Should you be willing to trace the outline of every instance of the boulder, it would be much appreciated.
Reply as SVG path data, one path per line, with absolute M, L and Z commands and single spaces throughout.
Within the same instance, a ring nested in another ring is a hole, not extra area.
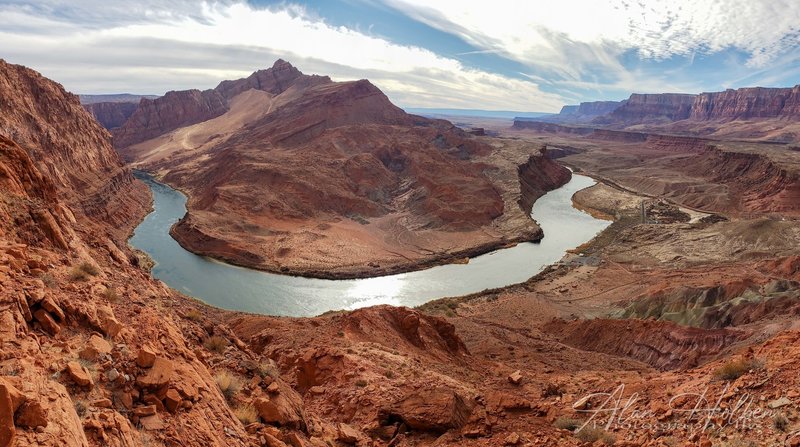
M 265 446 L 268 447 L 287 447 L 287 445 L 286 444 L 275 437 L 267 433 L 264 433 L 263 436 L 265 440 Z
M 337 426 L 337 440 L 344 443 L 349 444 L 356 444 L 360 438 L 364 437 L 360 432 L 351 426 L 340 422 Z
M 768 403 L 768 407 L 771 409 L 776 409 L 784 407 L 792 404 L 792 401 L 786 397 L 781 397 L 781 398 L 773 400 Z
M 43 309 L 37 309 L 33 316 L 35 320 L 39 322 L 42 327 L 46 332 L 52 336 L 54 336 L 59 332 L 61 328 L 49 313 Z
M 95 361 L 99 358 L 112 352 L 111 344 L 99 336 L 93 334 L 87 342 L 83 350 L 80 351 L 79 356 L 80 358 L 91 361 Z
M 22 427 L 28 428 L 45 427 L 48 425 L 48 407 L 44 406 L 40 401 L 28 400 L 17 410 L 16 417 L 16 425 Z
M 164 403 L 168 411 L 175 413 L 180 406 L 182 399 L 180 394 L 177 390 L 173 389 L 169 389 L 166 394 L 164 399 Z
M 110 408 L 114 405 L 113 404 L 111 400 L 107 398 L 103 398 L 95 400 L 91 404 L 91 406 L 97 408 Z
M 445 388 L 439 388 L 422 392 L 413 392 L 389 407 L 381 409 L 378 417 L 383 421 L 395 420 L 399 419 L 405 422 L 407 426 L 414 430 L 429 432 L 440 433 L 453 429 L 462 427 L 467 421 L 472 411 L 472 407 L 467 400 L 451 389 Z
M 138 352 L 136 360 L 136 364 L 140 367 L 144 368 L 148 368 L 152 367 L 155 361 L 156 357 L 156 352 L 151 348 L 147 346 L 143 346 Z
M 65 316 L 64 312 L 61 307 L 56 304 L 52 297 L 47 297 L 41 301 L 41 307 L 44 309 L 59 321 L 65 321 Z
M 254 401 L 254 405 L 262 420 L 266 423 L 298 429 L 305 429 L 306 426 L 303 403 L 299 395 L 287 387 L 279 393 L 266 398 L 259 398 Z
M 508 381 L 513 384 L 516 385 L 520 385 L 522 381 L 523 377 L 521 371 L 517 370 L 508 376 Z
M 155 415 L 157 411 L 156 405 L 148 405 L 144 406 L 138 407 L 133 410 L 133 415 L 139 417 L 143 417 Z
M 155 389 L 163 387 L 169 383 L 174 373 L 174 366 L 173 362 L 162 357 L 157 357 L 149 371 L 144 375 L 137 379 L 137 385 L 142 388 L 149 389 Z
M 11 398 L 11 394 L 9 390 L 11 386 L 0 380 L 0 447 L 5 447 L 12 446 L 16 435 L 16 431 L 14 423 L 14 410 Z
M 103 332 L 106 335 L 113 338 L 122 330 L 122 324 L 116 319 L 112 308 L 108 306 L 104 305 L 102 306 L 98 306 L 97 311 L 97 316 L 100 324 L 100 328 Z
M 505 445 L 515 445 L 519 444 L 520 440 L 520 437 L 518 433 L 514 432 L 513 432 L 507 436 L 504 441 Z
M 89 372 L 78 361 L 72 361 L 67 364 L 66 370 L 65 370 L 69 378 L 78 385 L 84 387 L 92 387 L 94 383 L 92 378 Z

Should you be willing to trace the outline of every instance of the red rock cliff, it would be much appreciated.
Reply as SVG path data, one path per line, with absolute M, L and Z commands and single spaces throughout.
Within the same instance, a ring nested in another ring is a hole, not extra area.
M 690 119 L 695 120 L 728 120 L 762 118 L 795 118 L 800 116 L 800 99 L 798 87 L 790 88 L 766 88 L 757 87 L 753 88 L 729 89 L 723 92 L 702 93 L 695 98 L 691 108 Z
M 531 155 L 527 162 L 519 166 L 518 171 L 520 183 L 520 190 L 521 194 L 519 203 L 525 213 L 530 215 L 534 202 L 549 191 L 557 188 L 569 182 L 571 178 L 571 171 L 565 167 L 555 162 L 546 155 L 546 148 L 542 147 L 540 155 Z
M 688 118 L 695 96 L 690 94 L 663 93 L 665 94 L 632 94 L 626 102 L 608 115 L 596 120 L 597 123 L 614 123 L 621 122 L 629 124 L 665 121 L 676 121 Z
M 124 169 L 110 143 L 109 135 L 80 105 L 78 97 L 65 91 L 62 86 L 45 78 L 35 71 L 0 60 L 0 134 L 26 151 L 39 173 L 52 183 L 58 198 L 73 210 L 78 217 L 84 215 L 117 228 L 121 222 L 126 222 L 143 211 L 148 197 L 144 185 L 135 181 L 129 171 Z M 127 235 L 117 234 L 120 238 Z

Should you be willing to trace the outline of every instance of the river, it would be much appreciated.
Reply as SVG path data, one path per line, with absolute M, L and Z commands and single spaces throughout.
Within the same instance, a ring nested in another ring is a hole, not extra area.
M 463 295 L 522 282 L 536 274 L 544 267 L 561 259 L 567 249 L 576 247 L 589 240 L 611 223 L 597 219 L 573 207 L 571 197 L 576 192 L 596 183 L 587 176 L 574 175 L 569 183 L 541 197 L 533 206 L 532 215 L 543 229 L 545 236 L 540 243 L 523 243 L 473 258 L 466 264 L 443 265 L 419 271 L 372 278 L 347 280 L 329 280 L 280 275 L 233 266 L 188 252 L 169 235 L 169 230 L 186 212 L 186 197 L 181 193 L 143 174 L 137 174 L 153 191 L 154 211 L 142 221 L 129 241 L 131 245 L 147 253 L 156 262 L 151 274 L 173 288 L 219 308 L 271 315 L 298 316 L 313 316 L 332 310 L 352 309 L 379 304 L 388 304 L 414 307 L 438 298 Z

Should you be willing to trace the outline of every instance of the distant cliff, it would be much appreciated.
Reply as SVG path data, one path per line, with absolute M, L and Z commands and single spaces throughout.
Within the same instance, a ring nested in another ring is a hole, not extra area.
M 729 89 L 723 92 L 703 93 L 696 96 L 693 102 L 689 118 L 693 120 L 726 120 L 764 118 L 795 118 L 800 117 L 800 85 L 792 88 L 767 88 L 757 87 L 753 88 Z
M 567 105 L 563 106 L 559 114 L 534 118 L 528 121 L 541 121 L 557 123 L 589 123 L 594 119 L 612 112 L 625 103 L 626 99 L 622 101 L 603 101 L 583 102 L 578 105 Z M 514 120 L 524 121 L 520 117 Z
M 594 123 L 603 124 L 613 124 L 620 123 L 629 124 L 672 121 L 676 121 L 688 118 L 696 95 L 687 94 L 665 93 L 663 94 L 632 94 L 626 102 L 607 115 L 596 119 Z
M 767 88 L 759 87 L 731 89 L 721 92 L 707 92 L 696 95 L 671 93 L 655 94 L 633 94 L 617 108 L 593 119 L 594 124 L 614 126 L 625 126 L 637 124 L 666 124 L 679 121 L 725 121 L 759 119 L 792 119 L 800 117 L 800 85 L 792 88 Z M 594 103 L 582 103 L 578 109 L 569 109 L 569 116 L 590 115 L 593 111 L 588 107 L 593 104 L 604 104 L 601 102 Z

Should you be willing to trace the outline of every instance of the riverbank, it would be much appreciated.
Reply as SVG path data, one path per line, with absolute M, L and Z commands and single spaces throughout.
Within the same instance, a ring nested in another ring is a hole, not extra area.
M 502 205 L 495 217 L 485 223 L 485 215 L 473 223 L 468 220 L 451 225 L 419 221 L 415 213 L 393 212 L 368 219 L 356 216 L 346 219 L 328 215 L 322 211 L 312 217 L 278 219 L 242 210 L 223 213 L 216 209 L 209 211 L 190 187 L 180 184 L 170 175 L 158 175 L 158 180 L 187 195 L 186 213 L 170 230 L 173 238 L 186 250 L 233 265 L 271 273 L 325 279 L 360 279 L 412 272 L 448 264 L 468 262 L 472 258 L 523 243 L 540 241 L 544 236 L 542 229 L 530 216 L 531 207 L 542 195 L 567 183 L 571 175 L 568 169 L 545 157 L 539 150 L 509 142 L 502 142 L 488 154 L 475 159 L 474 163 L 482 168 Z M 398 203 L 390 206 L 405 210 L 411 205 Z M 398 200 L 420 201 L 409 196 Z M 462 210 L 464 217 L 471 214 Z M 452 216 L 443 221 L 452 221 Z
M 380 304 L 414 306 L 445 296 L 458 296 L 526 281 L 543 267 L 559 260 L 567 250 L 587 241 L 608 224 L 572 207 L 571 197 L 577 191 L 595 184 L 591 178 L 575 175 L 568 184 L 543 196 L 533 205 L 533 214 L 548 235 L 537 244 L 525 242 L 473 258 L 467 263 L 460 262 L 407 273 L 362 279 L 332 280 L 284 275 L 238 267 L 193 254 L 182 247 L 167 232 L 185 213 L 185 196 L 166 185 L 148 180 L 155 199 L 155 209 L 136 229 L 131 245 L 148 253 L 156 263 L 151 274 L 177 290 L 201 299 L 212 305 L 226 309 L 273 315 L 314 316 L 331 310 L 350 309 Z

